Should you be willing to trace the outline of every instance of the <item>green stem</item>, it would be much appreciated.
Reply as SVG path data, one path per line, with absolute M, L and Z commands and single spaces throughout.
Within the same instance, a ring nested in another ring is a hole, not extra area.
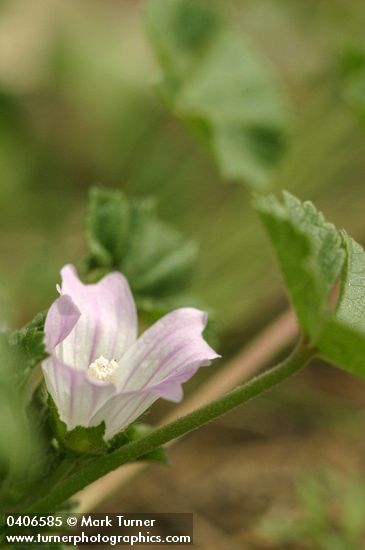
M 315 354 L 314 349 L 309 349 L 300 342 L 293 352 L 284 362 L 254 378 L 245 384 L 236 388 L 218 399 L 154 431 L 141 439 L 129 443 L 107 455 L 98 458 L 52 488 L 49 493 L 38 500 L 30 506 L 27 512 L 32 513 L 52 512 L 56 507 L 64 502 L 77 492 L 106 474 L 124 464 L 134 461 L 140 457 L 168 442 L 196 429 L 201 426 L 215 419 L 245 402 L 261 394 L 303 368 Z

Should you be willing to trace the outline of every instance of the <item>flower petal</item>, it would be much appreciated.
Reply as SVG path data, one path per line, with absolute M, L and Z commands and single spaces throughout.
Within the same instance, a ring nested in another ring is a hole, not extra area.
M 42 364 L 42 368 L 44 375 L 47 389 L 56 405 L 60 418 L 66 425 L 68 430 L 72 430 L 77 426 L 82 426 L 86 427 L 98 425 L 101 421 L 97 424 L 93 423 L 92 419 L 98 409 L 102 407 L 106 401 L 112 397 L 115 393 L 116 389 L 114 385 L 89 379 L 85 371 L 77 370 L 62 363 L 54 356 L 46 359 Z
M 209 365 L 212 359 L 219 357 L 209 345 L 203 340 L 202 333 L 205 326 L 207 317 L 204 312 L 191 308 L 182 308 L 163 317 L 142 335 L 121 359 L 117 373 L 117 381 L 118 393 L 106 402 L 98 411 L 93 419 L 96 425 L 104 419 L 106 423 L 106 439 L 110 438 L 134 421 L 160 397 L 173 401 L 180 401 L 183 396 L 182 384 L 192 377 L 200 367 Z
M 207 319 L 206 313 L 193 308 L 181 308 L 166 315 L 145 332 L 127 351 L 120 361 L 117 376 L 117 386 L 119 391 L 151 390 L 168 399 L 176 401 L 182 398 L 181 384 L 189 379 L 200 367 L 209 365 L 211 361 L 219 356 L 214 351 L 204 340 L 202 335 Z
M 146 391 L 133 391 L 131 392 L 125 392 L 115 395 L 105 402 L 105 404 L 100 408 L 92 419 L 93 425 L 97 425 L 104 420 L 106 425 L 105 438 L 107 440 L 111 438 L 134 421 L 154 403 L 158 399 L 159 395 Z
M 204 340 L 202 336 L 207 320 L 207 315 L 202 311 L 192 308 L 180 308 L 166 315 L 145 332 L 128 350 L 119 363 L 117 384 L 118 390 L 129 391 L 155 388 L 162 392 L 163 397 L 175 400 L 172 389 L 174 379 L 179 386 L 193 375 L 199 367 L 209 365 L 212 359 L 219 357 L 215 352 Z M 167 384 L 162 388 L 161 384 L 168 381 L 171 389 L 171 395 L 169 390 L 165 391 Z
M 73 302 L 70 296 L 64 295 L 58 298 L 51 306 L 47 314 L 44 330 L 45 332 L 45 342 L 47 351 L 51 352 L 59 343 L 65 339 L 72 330 L 79 319 L 80 315 L 81 315 L 79 310 Z
M 83 284 L 79 279 L 74 266 L 68 265 L 61 270 L 62 280 L 61 294 L 70 296 L 81 313 L 80 317 L 74 329 L 56 349 L 55 353 L 60 361 L 77 369 L 85 369 L 96 359 L 102 355 L 109 359 L 119 360 L 127 348 L 134 343 L 137 333 L 137 317 L 135 304 L 127 281 L 121 273 L 116 272 L 109 274 L 95 284 Z

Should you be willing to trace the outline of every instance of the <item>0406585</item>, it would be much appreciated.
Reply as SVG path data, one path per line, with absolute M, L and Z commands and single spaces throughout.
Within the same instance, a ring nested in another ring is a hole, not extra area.
M 6 525 L 9 527 L 17 526 L 20 527 L 60 527 L 64 524 L 61 516 L 51 516 L 53 515 L 45 516 L 16 515 L 6 515 Z

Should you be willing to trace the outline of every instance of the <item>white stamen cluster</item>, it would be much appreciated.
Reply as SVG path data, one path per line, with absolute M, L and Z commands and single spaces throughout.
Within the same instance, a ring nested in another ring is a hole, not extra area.
M 115 383 L 115 374 L 118 367 L 118 363 L 114 360 L 109 360 L 104 357 L 105 356 L 101 356 L 88 366 L 88 375 L 93 378 L 102 381 L 106 382 Z

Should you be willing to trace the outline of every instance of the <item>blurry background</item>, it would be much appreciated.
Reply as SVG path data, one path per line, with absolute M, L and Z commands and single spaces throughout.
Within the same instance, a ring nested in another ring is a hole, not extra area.
M 132 196 L 155 196 L 160 216 L 200 243 L 199 265 L 193 282 L 193 292 L 214 310 L 223 354 L 228 357 L 237 353 L 248 340 L 286 307 L 284 292 L 270 246 L 251 206 L 251 192 L 242 182 L 228 181 L 200 139 L 173 113 L 155 86 L 162 76 L 142 16 L 148 2 L 135 0 L 4 0 L 0 1 L 0 259 L 0 321 L 18 327 L 51 302 L 61 265 L 78 260 L 84 251 L 84 220 L 89 189 L 94 183 L 123 190 Z M 160 486 L 142 481 L 137 507 L 156 511 L 154 499 L 164 508 L 196 509 L 206 523 L 200 547 L 213 548 L 283 548 L 277 533 L 261 536 L 261 522 L 275 512 L 280 524 L 295 501 L 301 512 L 321 508 L 322 483 L 304 480 L 305 506 L 298 501 L 296 487 L 300 470 L 311 470 L 320 464 L 327 470 L 340 471 L 348 481 L 350 524 L 354 519 L 355 504 L 365 493 L 351 495 L 365 469 L 363 434 L 365 386 L 344 374 L 316 365 L 266 398 L 226 418 L 184 442 L 174 453 L 171 470 L 156 465 L 154 479 L 173 478 L 174 504 L 163 499 Z M 288 113 L 287 149 L 275 167 L 271 186 L 290 190 L 301 198 L 311 199 L 339 227 L 344 227 L 361 242 L 365 242 L 365 68 L 364 53 L 365 6 L 363 0 L 227 0 L 215 3 L 232 28 L 264 59 L 279 83 Z M 304 544 L 293 541 L 291 548 L 359 548 L 353 534 L 341 544 L 343 512 L 334 503 L 320 526 L 313 519 L 312 531 L 326 534 Z M 105 509 L 132 509 L 133 495 L 123 490 L 123 501 L 106 504 Z M 322 500 L 328 505 L 333 494 L 343 494 L 342 482 L 332 481 Z

